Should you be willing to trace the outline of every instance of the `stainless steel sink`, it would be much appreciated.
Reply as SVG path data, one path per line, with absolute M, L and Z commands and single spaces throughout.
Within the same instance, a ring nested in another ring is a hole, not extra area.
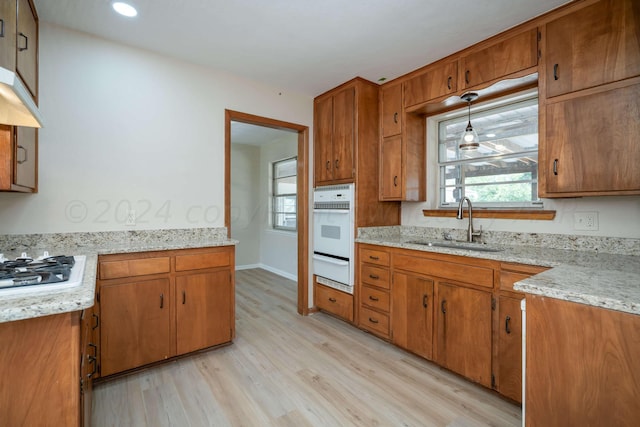
M 418 240 L 406 242 L 412 244 L 416 244 L 433 247 L 438 247 L 456 249 L 473 251 L 488 252 L 500 252 L 504 250 L 493 247 L 488 247 L 482 244 L 478 243 L 463 242 L 451 241 L 423 241 Z

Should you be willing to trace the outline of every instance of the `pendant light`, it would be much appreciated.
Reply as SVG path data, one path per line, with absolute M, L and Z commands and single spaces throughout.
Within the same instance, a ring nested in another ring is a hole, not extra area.
M 479 148 L 479 138 L 477 132 L 473 128 L 471 124 L 470 117 L 470 112 L 471 102 L 478 98 L 478 93 L 469 92 L 462 95 L 461 94 L 461 98 L 468 103 L 468 123 L 466 128 L 460 140 L 458 149 L 465 151 L 476 150 Z

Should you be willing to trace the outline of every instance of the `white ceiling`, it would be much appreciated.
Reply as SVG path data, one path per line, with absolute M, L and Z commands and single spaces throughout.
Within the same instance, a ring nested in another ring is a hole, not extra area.
M 360 76 L 372 81 L 385 77 L 389 80 L 448 55 L 563 4 L 566 0 L 148 0 L 129 0 L 139 11 L 137 18 L 123 18 L 111 10 L 111 0 L 34 0 L 41 20 L 224 71 L 268 84 L 284 91 L 293 91 L 315 96 L 356 76 Z

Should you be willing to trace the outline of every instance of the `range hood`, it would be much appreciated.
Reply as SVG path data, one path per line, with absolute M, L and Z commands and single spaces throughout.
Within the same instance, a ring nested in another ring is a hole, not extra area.
M 2 67 L 0 67 L 0 124 L 4 124 L 17 126 L 36 127 L 38 128 L 43 126 L 43 120 L 37 106 L 33 100 L 28 90 L 15 72 Z

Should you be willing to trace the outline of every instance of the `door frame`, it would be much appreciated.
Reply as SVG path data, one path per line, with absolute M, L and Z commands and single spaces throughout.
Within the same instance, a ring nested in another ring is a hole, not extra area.
M 297 310 L 300 315 L 309 315 L 308 259 L 309 205 L 309 127 L 292 123 L 225 109 L 225 198 L 224 221 L 229 238 L 231 231 L 231 123 L 233 121 L 288 131 L 294 131 L 298 133 L 297 182 L 297 188 L 298 200 L 303 202 L 297 204 L 297 251 L 298 255 L 297 278 L 298 287 Z

